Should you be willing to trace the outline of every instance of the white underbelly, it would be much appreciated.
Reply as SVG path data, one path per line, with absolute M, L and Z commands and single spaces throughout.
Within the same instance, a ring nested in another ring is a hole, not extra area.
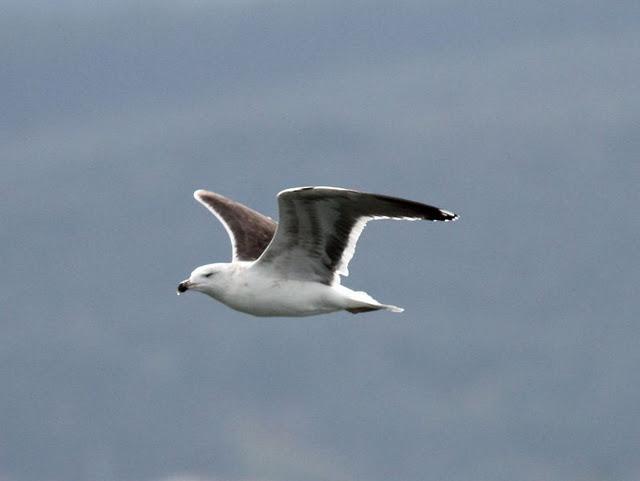
M 346 300 L 340 291 L 321 283 L 290 280 L 275 280 L 247 274 L 243 279 L 237 279 L 220 300 L 233 309 L 258 316 L 305 316 L 342 310 L 346 305 Z

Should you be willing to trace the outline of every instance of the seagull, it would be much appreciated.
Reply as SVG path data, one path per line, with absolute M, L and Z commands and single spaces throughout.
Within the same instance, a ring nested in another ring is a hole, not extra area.
M 278 194 L 279 223 L 241 204 L 219 194 L 205 190 L 195 190 L 194 198 L 207 208 L 222 223 L 230 238 L 232 246 L 232 262 L 208 264 L 196 268 L 189 277 L 178 285 L 177 294 L 192 291 L 202 292 L 236 310 L 256 316 L 281 316 L 294 317 L 324 314 L 343 310 L 353 314 L 382 310 L 401 313 L 403 308 L 378 302 L 365 292 L 352 290 L 340 284 L 340 276 L 348 276 L 348 264 L 354 254 L 357 241 L 367 222 L 376 219 L 390 219 L 452 221 L 458 218 L 457 214 L 432 206 L 399 198 L 333 187 L 298 187 L 284 190 Z

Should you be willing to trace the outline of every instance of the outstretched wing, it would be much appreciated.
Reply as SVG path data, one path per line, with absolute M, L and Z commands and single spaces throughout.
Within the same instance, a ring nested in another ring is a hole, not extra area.
M 227 232 L 232 244 L 232 254 L 233 260 L 252 261 L 260 257 L 273 238 L 277 225 L 272 219 L 257 212 L 241 204 L 216 193 L 204 190 L 196 190 L 193 197 L 214 214 L 223 225 Z
M 382 218 L 415 220 L 450 221 L 458 218 L 455 214 L 438 208 L 416 202 L 388 196 L 330 187 L 301 187 L 282 191 L 278 194 L 279 214 L 279 224 L 272 242 L 255 264 L 275 270 L 285 277 L 295 279 L 311 280 L 328 284 L 339 282 L 339 275 L 348 275 L 348 264 L 354 254 L 357 241 L 367 221 Z

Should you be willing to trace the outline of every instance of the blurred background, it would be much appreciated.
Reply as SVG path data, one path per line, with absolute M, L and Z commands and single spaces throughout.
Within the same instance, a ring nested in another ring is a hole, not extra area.
M 432 481 L 640 480 L 640 303 L 639 299 L 640 5 L 637 1 L 311 1 L 3 1 L 0 10 L 0 162 L 0 481 Z M 406 309 L 405 313 L 338 314 L 302 319 L 260 319 L 237 313 L 201 295 L 175 296 L 176 284 L 199 264 L 230 259 L 230 246 L 223 227 L 191 197 L 197 187 L 217 191 L 277 218 L 276 192 L 300 184 L 351 187 L 430 203 L 462 214 L 455 224 L 376 222 L 367 227 L 344 284 Z

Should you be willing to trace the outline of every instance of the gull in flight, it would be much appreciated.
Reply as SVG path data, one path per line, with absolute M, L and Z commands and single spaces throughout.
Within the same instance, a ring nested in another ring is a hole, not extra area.
M 390 219 L 452 221 L 458 218 L 456 214 L 425 204 L 388 196 L 331 187 L 302 187 L 284 190 L 278 194 L 279 223 L 241 204 L 216 193 L 200 190 L 194 191 L 194 197 L 218 218 L 225 228 L 232 242 L 232 262 L 208 264 L 198 267 L 177 288 L 178 294 L 191 290 L 202 292 L 238 311 L 258 316 L 308 316 L 345 310 L 353 314 L 383 309 L 394 312 L 403 312 L 402 308 L 380 303 L 364 292 L 352 290 L 340 284 L 340 275 L 348 276 L 348 264 L 354 254 L 357 241 L 366 223 L 375 219 Z

